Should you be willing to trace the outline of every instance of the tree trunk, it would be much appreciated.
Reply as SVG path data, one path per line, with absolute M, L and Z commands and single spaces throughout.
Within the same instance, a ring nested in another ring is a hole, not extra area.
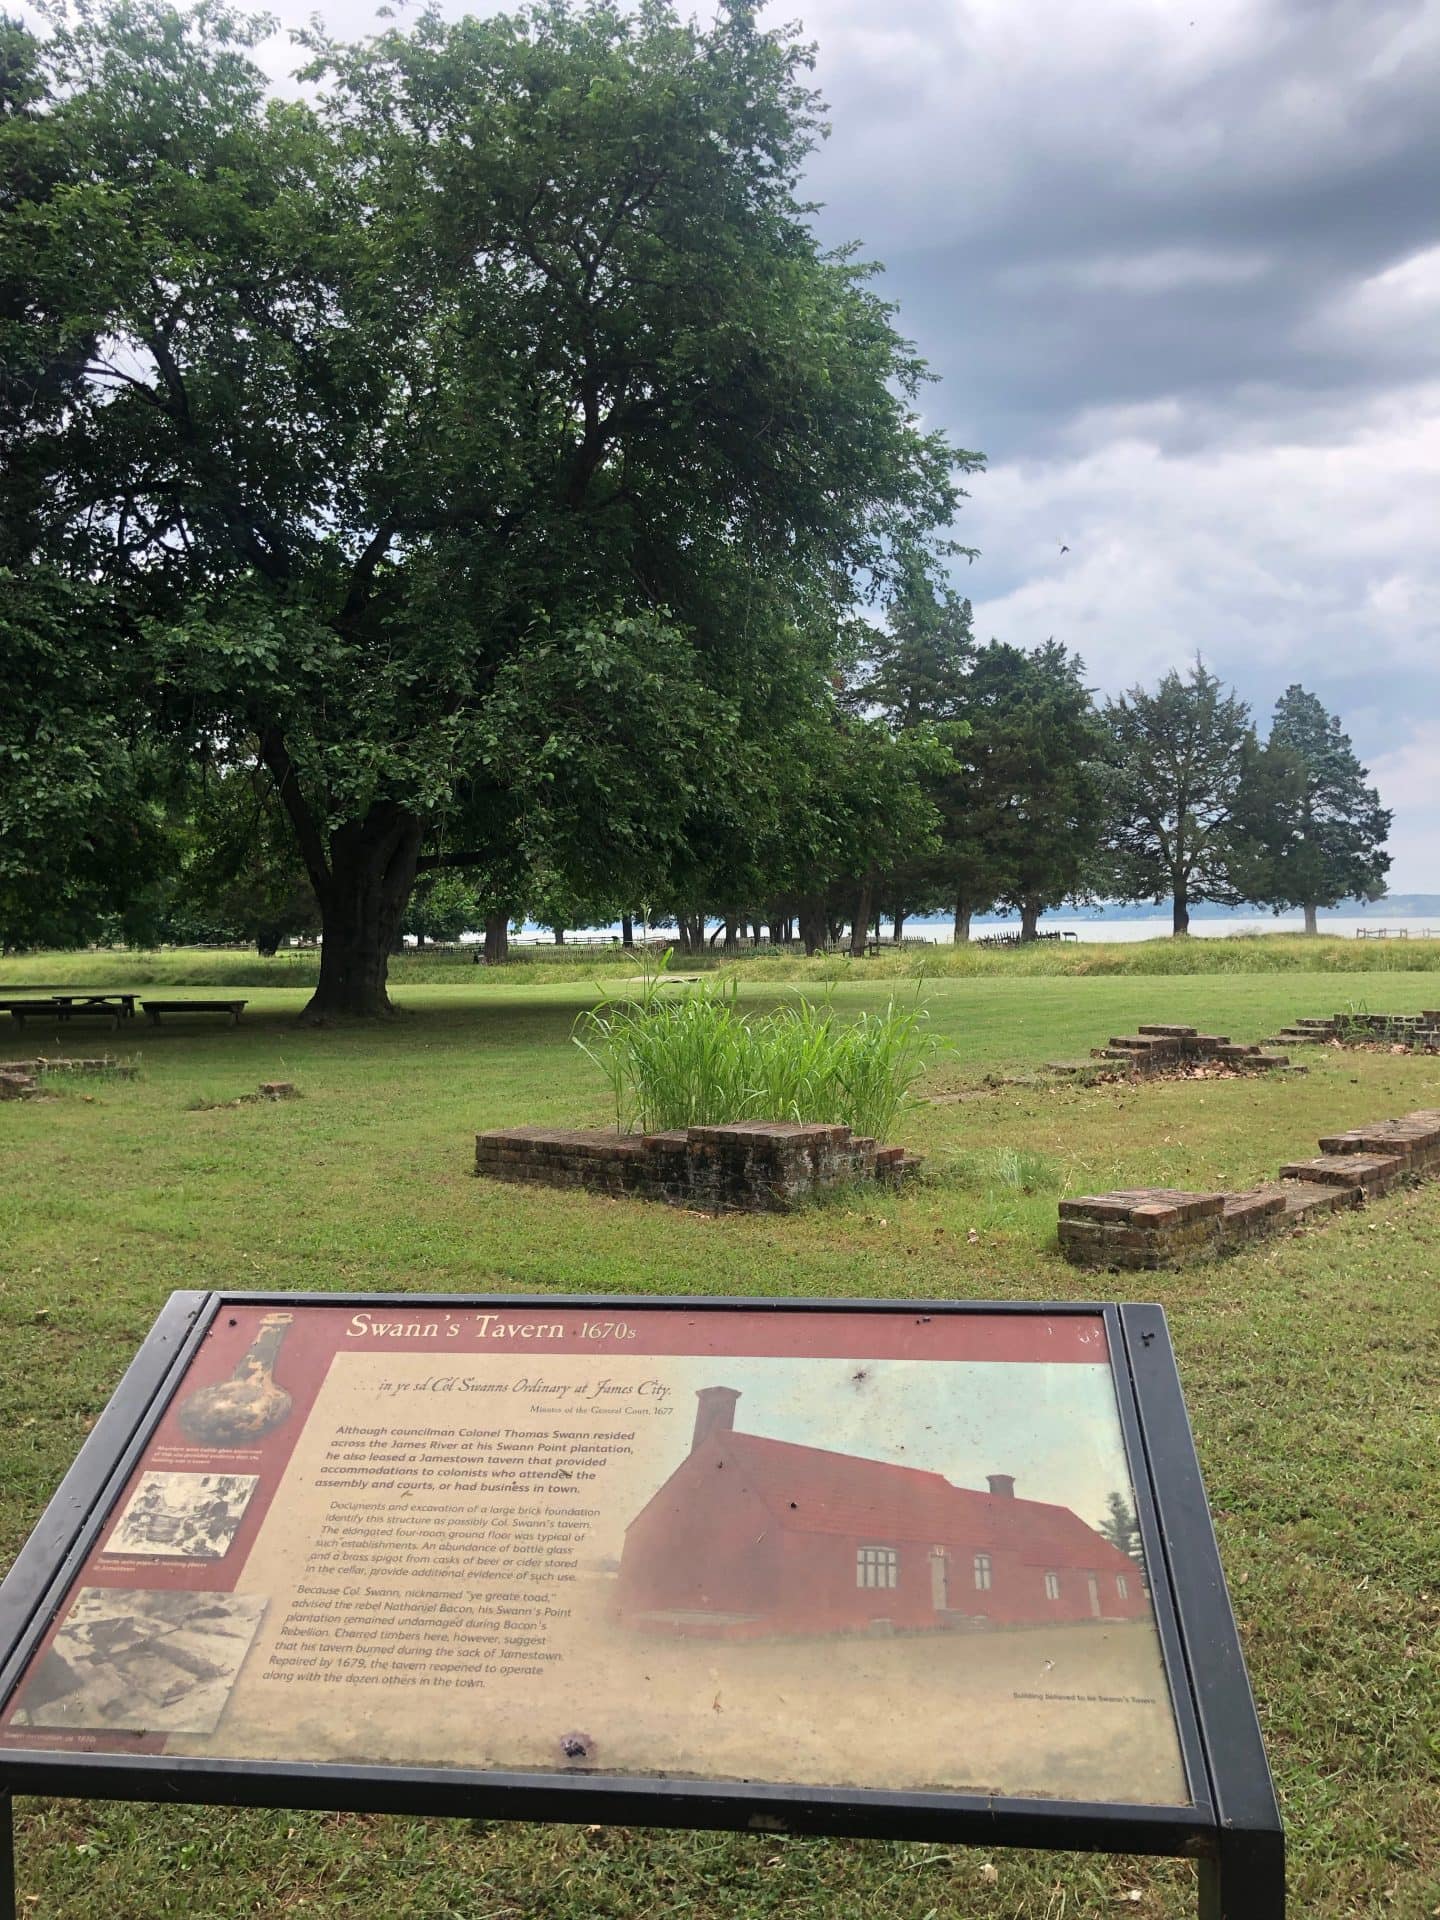
M 486 965 L 504 964 L 508 959 L 509 927 L 509 915 L 507 911 L 486 914 L 484 925 L 484 941 L 483 952 Z
M 893 935 L 894 943 L 898 947 L 901 942 L 906 913 L 904 907 L 897 907 L 894 912 L 893 919 Z
M 634 929 L 633 918 L 630 914 L 621 915 L 621 936 L 622 946 L 628 950 L 634 948 Z
M 871 913 L 872 880 L 868 875 L 859 888 L 852 918 L 850 951 L 852 957 L 864 957 Z
M 1313 936 L 1318 935 L 1317 906 L 1313 903 L 1306 903 L 1304 907 L 1304 931 L 1306 935 Z
M 348 1017 L 375 1017 L 393 1011 L 386 990 L 388 959 L 414 884 L 422 834 L 421 822 L 412 815 L 386 805 L 373 807 L 364 821 L 337 828 L 330 836 L 328 869 L 320 895 L 323 926 L 319 983 L 302 1017 L 309 1022 Z
M 1182 886 L 1177 886 L 1173 898 L 1173 935 L 1177 937 L 1188 935 L 1190 921 L 1187 890 Z
M 563 946 L 565 943 L 565 929 L 562 927 L 553 928 L 554 942 L 557 946 Z
M 807 957 L 813 957 L 824 938 L 824 919 L 822 906 L 815 902 L 801 902 L 798 914 L 799 937 L 804 947 Z
M 970 940 L 970 932 L 972 913 L 972 906 L 964 898 L 957 898 L 954 913 L 953 942 L 957 944 L 966 943 Z
M 1021 930 L 1020 937 L 1022 942 L 1034 942 L 1038 936 L 1038 920 L 1040 912 L 1040 906 L 1033 896 L 1022 897 L 1021 906 Z

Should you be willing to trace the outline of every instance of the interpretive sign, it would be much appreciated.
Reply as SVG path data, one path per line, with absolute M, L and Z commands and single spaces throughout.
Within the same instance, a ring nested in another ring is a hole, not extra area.
M 1284 1872 L 1278 1821 L 1159 1309 L 867 1303 L 176 1295 L 0 1594 L 0 1786 L 31 1791 L 917 1836 L 1193 1854 L 1202 1862 L 1202 1911 L 1235 1916 L 1280 1913 Z

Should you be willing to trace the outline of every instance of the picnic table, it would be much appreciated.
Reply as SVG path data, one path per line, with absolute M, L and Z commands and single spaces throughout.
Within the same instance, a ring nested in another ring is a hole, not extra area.
M 41 996 L 31 993 L 22 997 L 0 999 L 0 1011 L 8 1012 L 17 1024 L 23 1025 L 28 1018 L 46 1015 L 60 1024 L 75 1017 L 107 1017 L 115 1027 L 122 1020 L 134 1018 L 138 995 L 133 993 L 78 990 L 64 990 Z
M 159 1000 L 146 996 L 141 1003 L 146 1017 L 152 1025 L 158 1026 L 162 1014 L 212 1012 L 229 1014 L 232 1025 L 238 1025 L 241 1013 L 249 1001 L 243 998 Z

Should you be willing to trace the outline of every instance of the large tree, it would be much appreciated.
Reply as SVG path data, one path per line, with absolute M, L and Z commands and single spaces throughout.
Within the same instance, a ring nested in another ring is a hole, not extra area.
M 1079 659 L 1053 639 L 1027 652 L 993 642 L 977 655 L 971 682 L 970 718 L 973 738 L 985 749 L 984 780 L 996 874 L 995 898 L 1021 912 L 1021 939 L 1034 940 L 1041 913 L 1087 891 L 1104 819 L 1106 738 Z
M 436 864 L 503 865 L 515 827 L 547 868 L 589 893 L 634 894 L 676 860 L 728 781 L 766 779 L 765 719 L 776 682 L 824 698 L 837 634 L 856 605 L 945 539 L 964 457 L 918 426 L 913 405 L 923 371 L 853 256 L 821 251 L 799 196 L 799 172 L 823 128 L 802 45 L 734 0 L 703 28 L 656 1 L 629 12 L 592 0 L 446 24 L 433 15 L 351 47 L 315 41 L 305 97 L 276 100 L 249 54 L 263 26 L 213 3 L 187 12 L 139 0 L 57 28 L 36 51 L 23 136 L 37 187 L 9 224 L 0 291 L 31 285 L 36 363 L 65 368 L 66 405 L 26 419 L 22 470 L 33 514 L 24 560 L 123 597 L 133 621 L 115 663 L 180 745 L 254 752 L 273 780 L 322 911 L 325 941 L 314 1015 L 382 1011 L 387 957 L 417 874 Z M 70 169 L 72 190 L 50 194 L 44 179 Z
M 1338 719 L 1299 684 L 1290 686 L 1276 704 L 1269 736 L 1240 793 L 1237 809 L 1237 873 L 1247 897 L 1282 909 L 1302 907 L 1307 935 L 1318 932 L 1317 910 L 1353 898 L 1372 900 L 1382 896 L 1390 859 L 1384 848 L 1392 816 L 1383 806 Z
M 1231 900 L 1237 896 L 1232 874 L 1237 799 L 1256 749 L 1248 707 L 1197 660 L 1186 677 L 1169 671 L 1153 693 L 1138 686 L 1106 707 L 1112 767 L 1108 805 L 1109 883 L 1123 901 L 1172 899 L 1174 934 L 1188 934 L 1190 905 L 1204 899 Z

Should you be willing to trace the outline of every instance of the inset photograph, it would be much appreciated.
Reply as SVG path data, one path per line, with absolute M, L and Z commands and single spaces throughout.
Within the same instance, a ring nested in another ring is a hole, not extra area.
M 259 1476 L 202 1474 L 179 1472 L 145 1472 L 104 1549 L 105 1555 L 161 1556 L 196 1560 L 215 1560 L 223 1557 L 232 1542 Z
M 52 1644 L 26 1680 L 12 1724 L 18 1726 L 203 1734 L 214 1731 L 265 1610 L 265 1596 L 251 1595 L 84 1588 Z

